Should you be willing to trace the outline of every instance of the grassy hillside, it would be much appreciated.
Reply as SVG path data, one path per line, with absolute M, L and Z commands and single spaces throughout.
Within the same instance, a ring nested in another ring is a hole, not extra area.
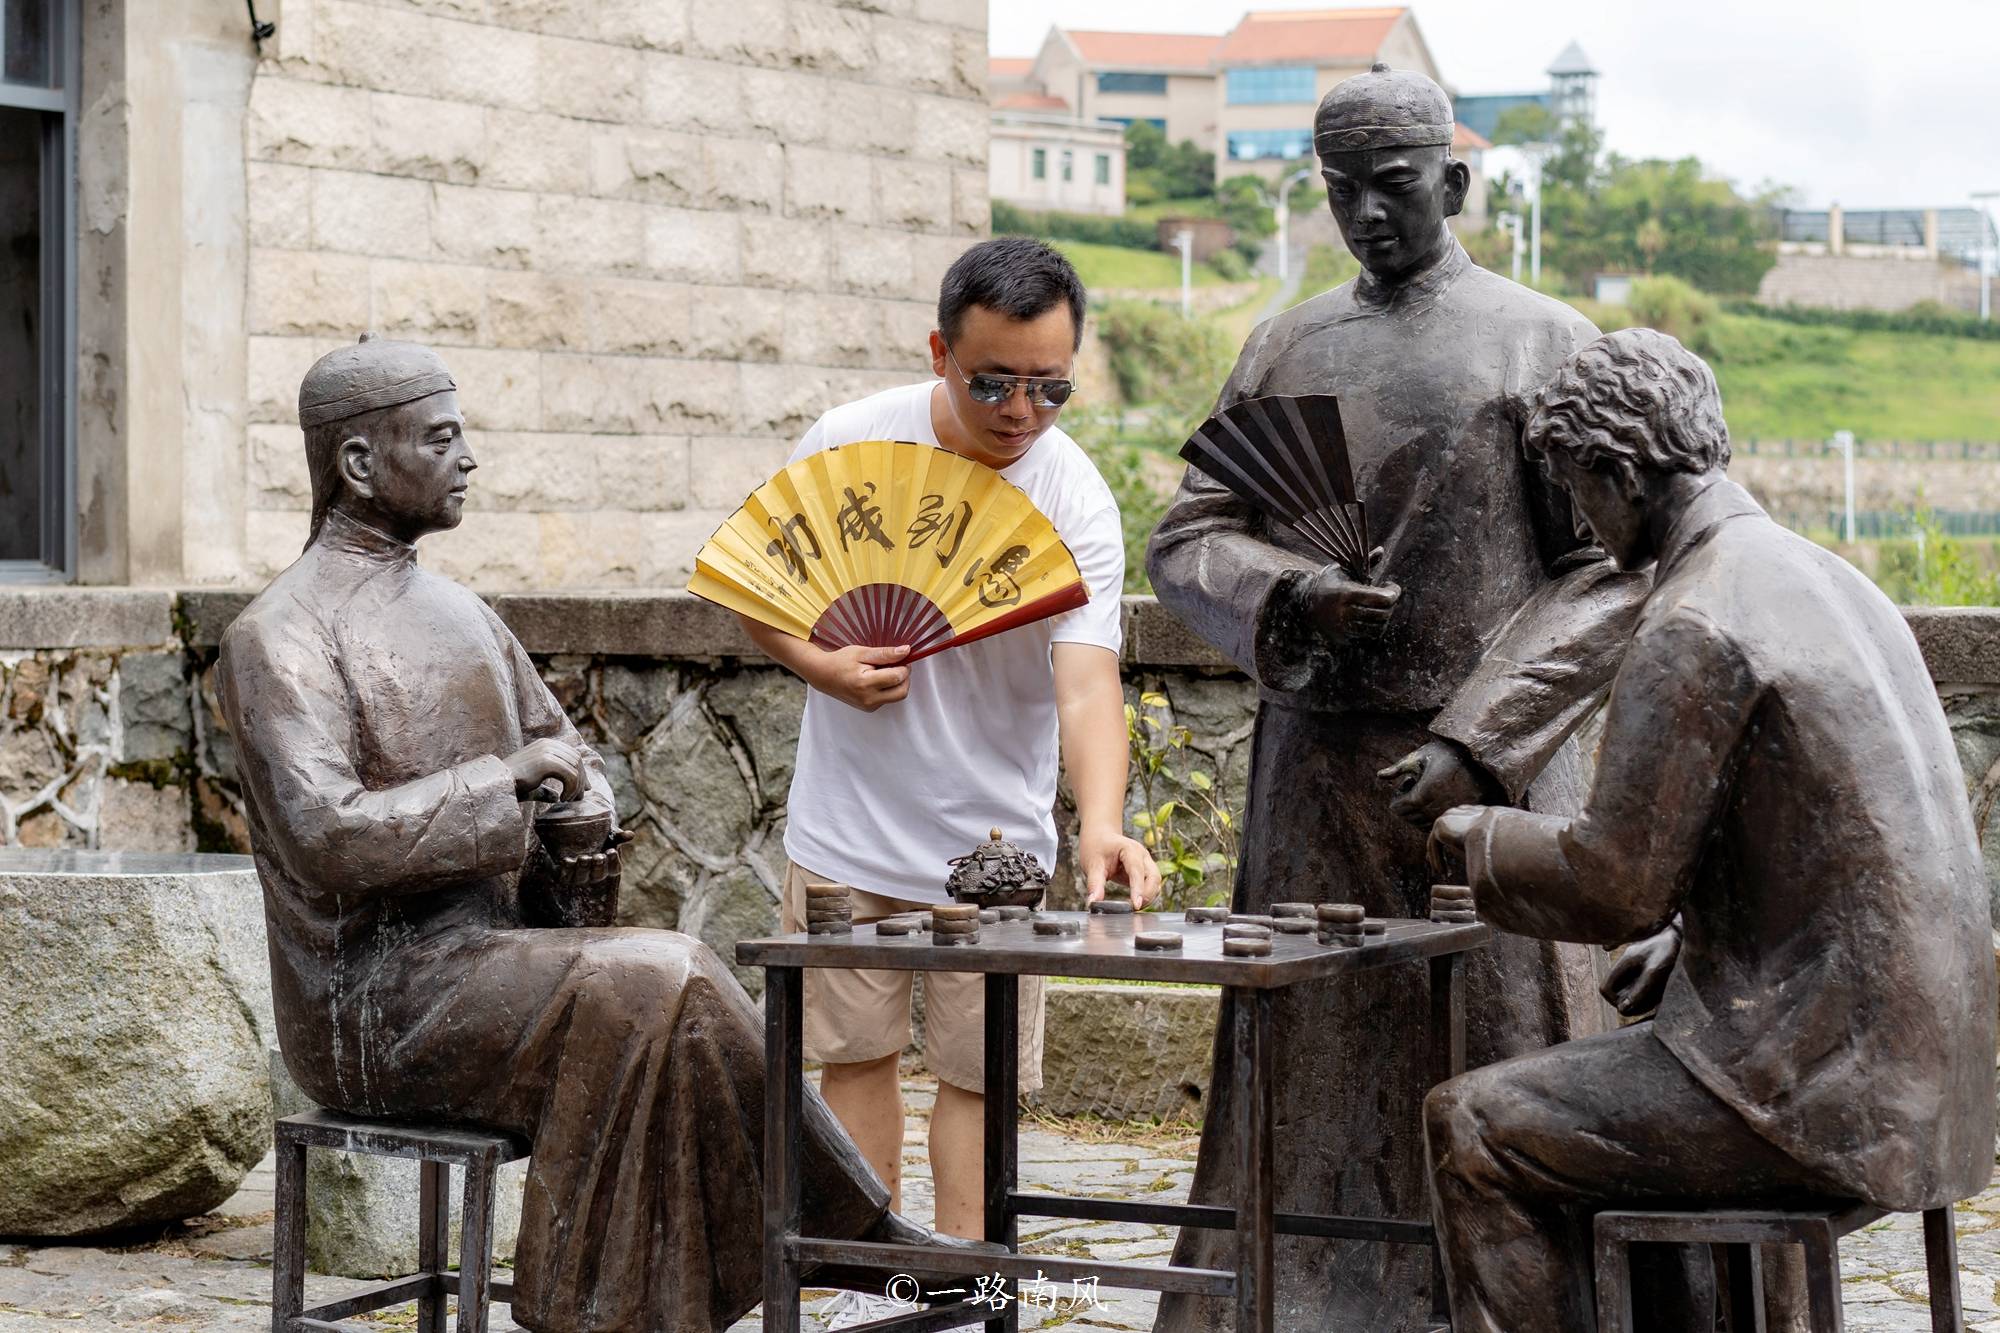
M 1181 280 L 1181 261 L 1177 255 L 1068 240 L 1050 242 L 1067 257 L 1076 268 L 1087 289 L 1110 288 L 1178 288 Z M 1209 285 L 1225 280 L 1208 264 L 1196 263 L 1191 277 L 1196 285 Z
M 1865 439 L 1990 441 L 2000 437 L 2000 342 L 1910 333 L 1867 332 L 1804 326 L 1747 316 L 1723 315 L 1714 323 L 1712 356 L 1732 433 L 1741 438 L 1823 439 L 1844 428 Z

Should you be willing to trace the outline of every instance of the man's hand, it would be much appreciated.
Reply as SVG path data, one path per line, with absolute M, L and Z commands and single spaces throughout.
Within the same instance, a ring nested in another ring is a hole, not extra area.
M 1390 811 L 1419 829 L 1429 826 L 1452 807 L 1479 804 L 1504 804 L 1504 794 L 1457 743 L 1435 738 L 1376 775 L 1393 786 Z
M 1161 878 L 1153 857 L 1143 844 L 1114 828 L 1083 829 L 1079 836 L 1078 862 L 1084 873 L 1087 891 L 1086 903 L 1103 899 L 1107 881 L 1127 884 L 1135 910 L 1141 909 L 1160 894 Z
M 1374 639 L 1381 635 L 1400 596 L 1400 587 L 1394 584 L 1367 584 L 1353 581 L 1340 566 L 1329 564 L 1306 584 L 1303 596 L 1308 617 L 1321 634 L 1333 641 Z M 1379 559 L 1379 549 L 1371 559 Z
M 561 787 L 561 800 L 575 799 L 586 787 L 584 758 L 579 747 L 550 737 L 535 741 L 503 759 L 514 778 L 516 799 L 530 800 L 545 781 L 552 779 Z
M 859 710 L 872 713 L 884 705 L 900 701 L 907 696 L 910 667 L 896 665 L 909 654 L 909 647 L 871 647 L 855 645 L 833 651 L 821 651 L 818 660 L 802 672 L 813 687 Z
M 1657 1009 L 1679 954 L 1681 938 L 1677 923 L 1651 936 L 1627 946 L 1600 988 L 1601 995 L 1627 1018 L 1641 1016 Z

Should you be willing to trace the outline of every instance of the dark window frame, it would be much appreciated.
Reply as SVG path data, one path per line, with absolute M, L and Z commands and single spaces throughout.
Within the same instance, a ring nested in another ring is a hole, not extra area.
M 76 140 L 79 111 L 81 16 L 78 0 L 50 0 L 50 41 L 55 87 L 40 87 L 0 81 L 0 106 L 39 113 L 41 128 L 41 365 L 39 377 L 41 442 L 40 553 L 39 559 L 0 559 L 0 583 L 67 582 L 77 569 L 75 406 L 76 402 Z
M 1101 71 L 1096 76 L 1096 90 L 1099 94 L 1118 95 L 1165 96 L 1168 92 L 1168 76 L 1163 73 L 1151 73 L 1132 71 Z

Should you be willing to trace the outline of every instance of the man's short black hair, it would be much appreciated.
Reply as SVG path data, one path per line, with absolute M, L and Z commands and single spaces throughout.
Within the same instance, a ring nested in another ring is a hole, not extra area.
M 967 309 L 977 305 L 1021 321 L 1036 318 L 1065 302 L 1073 320 L 1073 346 L 1080 345 L 1085 309 L 1085 289 L 1073 266 L 1060 252 L 1040 240 L 1025 236 L 1001 236 L 970 247 L 953 262 L 942 280 L 938 304 L 938 327 L 948 344 L 957 341 Z

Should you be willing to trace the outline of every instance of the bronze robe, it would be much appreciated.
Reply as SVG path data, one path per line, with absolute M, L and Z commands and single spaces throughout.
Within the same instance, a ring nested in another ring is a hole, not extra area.
M 1830 1181 L 1834 1191 L 1901 1213 L 1930 1209 L 1978 1194 L 1994 1174 L 1996 986 L 1988 886 L 1954 743 L 1923 659 L 1902 615 L 1865 577 L 1837 556 L 1778 526 L 1737 484 L 1722 479 L 1693 502 L 1669 534 L 1631 651 L 1611 693 L 1596 783 L 1574 819 L 1496 809 L 1482 818 L 1465 851 L 1481 910 L 1497 924 L 1564 939 L 1615 942 L 1651 932 L 1679 912 L 1685 938 L 1651 1028 L 1687 1071 L 1769 1143 Z
M 302 1088 L 323 1104 L 351 1114 L 467 1123 L 517 1133 L 533 1143 L 516 1264 L 516 1320 L 543 1333 L 653 1333 L 726 1327 L 761 1299 L 762 1020 L 751 1000 L 705 946 L 665 930 L 522 930 L 517 891 L 533 828 L 501 757 L 542 736 L 582 742 L 513 635 L 475 594 L 416 565 L 414 549 L 334 511 L 306 553 L 249 606 L 224 637 L 217 680 L 238 750 L 254 855 L 264 887 L 277 1021 L 286 1064 Z M 885 1211 L 887 1193 L 809 1087 L 803 1160 L 810 1231 L 857 1236 Z M 589 754 L 592 789 L 610 799 L 597 757 Z
M 1423 834 L 1392 815 L 1377 771 L 1437 735 L 1461 742 L 1516 802 L 1568 810 L 1581 798 L 1581 761 L 1566 738 L 1607 687 L 1648 581 L 1620 572 L 1576 534 L 1566 502 L 1519 447 L 1526 400 L 1595 329 L 1569 308 L 1477 267 L 1455 242 L 1436 266 L 1401 288 L 1384 289 L 1367 275 L 1266 321 L 1248 341 L 1218 405 L 1262 395 L 1336 394 L 1371 535 L 1387 552 L 1381 578 L 1401 585 L 1402 597 L 1379 640 L 1330 646 L 1302 621 L 1298 586 L 1326 563 L 1301 537 L 1191 467 L 1153 539 L 1148 565 L 1159 600 L 1251 675 L 1260 687 L 1236 910 L 1265 911 L 1273 901 L 1358 901 L 1374 915 L 1423 916 L 1428 897 Z M 1421 968 L 1394 968 L 1338 984 L 1288 987 L 1277 1002 L 1276 1145 L 1280 1210 L 1421 1219 L 1428 1215 L 1421 1119 L 1427 980 Z M 1589 950 L 1504 936 L 1467 960 L 1469 1061 L 1477 1065 L 1599 1030 L 1603 1022 Z M 1427 1326 L 1429 1255 L 1418 1247 L 1280 1237 L 1276 1305 L 1279 1329 L 1398 1333 Z M 1229 1202 L 1234 1171 L 1231 1020 L 1224 1012 L 1193 1200 Z M 1232 1314 L 1223 1300 L 1165 1296 L 1157 1329 L 1225 1328 Z M 1174 1262 L 1231 1268 L 1231 1233 L 1188 1229 L 1180 1235 Z

